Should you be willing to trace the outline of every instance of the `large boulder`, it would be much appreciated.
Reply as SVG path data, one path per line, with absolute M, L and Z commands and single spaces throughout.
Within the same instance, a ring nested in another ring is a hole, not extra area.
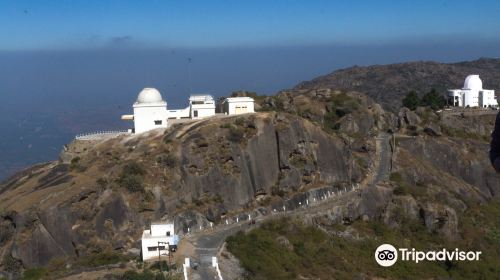
M 402 107 L 398 114 L 400 127 L 405 127 L 416 128 L 421 123 L 421 119 L 420 118 L 416 113 L 405 107 Z

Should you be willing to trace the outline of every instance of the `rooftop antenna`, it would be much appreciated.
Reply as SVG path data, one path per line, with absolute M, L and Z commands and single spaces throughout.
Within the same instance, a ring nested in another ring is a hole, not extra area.
M 191 74 L 190 67 L 192 60 L 192 58 L 188 58 L 187 60 L 188 64 L 187 63 L 188 79 L 188 90 L 189 92 L 187 93 L 191 94 L 192 93 L 191 82 Z

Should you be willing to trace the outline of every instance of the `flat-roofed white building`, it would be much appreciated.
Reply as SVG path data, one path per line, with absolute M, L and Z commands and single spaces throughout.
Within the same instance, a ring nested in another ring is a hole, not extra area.
M 168 256 L 169 253 L 177 250 L 177 246 L 179 241 L 178 235 L 175 235 L 173 223 L 152 223 L 150 230 L 144 230 L 141 241 L 142 253 L 142 261 L 153 260 L 158 260 L 158 256 Z
M 197 95 L 191 95 L 189 99 L 190 107 L 190 116 L 192 119 L 196 119 L 208 117 L 215 115 L 215 103 L 214 99 L 211 95 L 203 94 Z
M 215 103 L 214 99 L 211 95 L 203 94 L 197 95 L 191 95 L 189 99 L 189 106 L 183 109 L 176 109 L 168 110 L 168 119 L 199 119 L 215 115 Z
M 485 108 L 489 107 L 496 108 L 498 107 L 498 103 L 495 94 L 494 90 L 483 89 L 482 82 L 478 75 L 470 75 L 465 78 L 463 89 L 454 89 L 448 90 L 448 104 L 458 107 L 478 107 Z
M 230 98 L 225 98 L 222 103 L 222 107 L 223 113 L 230 115 L 249 113 L 253 113 L 254 111 L 254 99 L 250 97 L 228 97 Z

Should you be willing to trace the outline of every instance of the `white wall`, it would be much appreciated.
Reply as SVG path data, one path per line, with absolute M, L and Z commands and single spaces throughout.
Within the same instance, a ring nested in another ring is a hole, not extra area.
M 228 105 L 228 112 L 226 112 L 230 115 L 246 113 L 253 113 L 254 111 L 254 103 L 252 102 L 230 102 Z M 237 106 L 241 108 L 238 110 Z
M 498 105 L 497 99 L 496 99 L 495 95 L 494 90 L 483 90 L 480 92 L 481 98 L 481 103 L 482 107 L 497 107 Z
M 208 117 L 215 115 L 215 104 L 213 103 L 211 104 L 192 104 L 191 107 L 191 118 L 194 119 L 198 119 Z M 197 115 L 195 118 L 195 111 L 197 111 Z
M 143 261 L 150 260 L 158 260 L 159 251 L 156 249 L 158 246 L 158 242 L 171 242 L 173 241 L 173 237 L 168 238 L 164 236 L 159 236 L 161 237 L 155 237 L 143 238 L 141 241 L 142 247 L 142 257 Z M 160 246 L 164 246 L 165 248 L 160 251 L 160 252 L 164 258 L 163 254 L 169 254 L 168 245 L 164 244 L 160 244 Z M 151 251 L 147 248 L 154 246 L 155 250 Z
M 478 106 L 478 102 L 477 97 L 478 92 L 470 90 L 465 90 L 463 91 L 464 97 L 464 107 L 476 107 Z
M 166 104 L 160 104 L 158 105 L 134 105 L 134 121 L 135 133 L 140 133 L 148 131 L 153 129 L 160 128 L 166 128 L 168 125 L 167 121 L 168 115 Z M 161 121 L 160 125 L 155 124 L 155 121 Z
M 183 109 L 169 110 L 168 111 L 168 118 L 176 118 L 174 119 L 189 118 L 190 116 L 190 107 L 187 107 Z
M 254 102 L 253 98 L 245 97 L 236 97 L 232 98 L 226 98 L 223 103 L 223 112 L 228 114 L 230 115 L 248 113 L 253 113 L 254 111 Z
M 152 224 L 151 227 L 151 236 L 166 236 L 167 234 L 168 231 L 170 235 L 170 236 L 174 235 L 174 225 L 172 224 Z

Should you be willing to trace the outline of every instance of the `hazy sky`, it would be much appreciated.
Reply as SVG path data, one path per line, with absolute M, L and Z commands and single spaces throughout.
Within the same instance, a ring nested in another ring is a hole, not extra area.
M 206 47 L 320 45 L 324 44 L 351 45 L 399 43 L 464 38 L 487 42 L 498 40 L 500 1 L 420 0 L 334 1 L 307 0 L 190 1 L 179 1 L 159 0 L 155 1 L 49 0 L 0 0 L 0 50 L 69 49 L 94 48 L 120 45 L 155 48 L 176 47 Z

